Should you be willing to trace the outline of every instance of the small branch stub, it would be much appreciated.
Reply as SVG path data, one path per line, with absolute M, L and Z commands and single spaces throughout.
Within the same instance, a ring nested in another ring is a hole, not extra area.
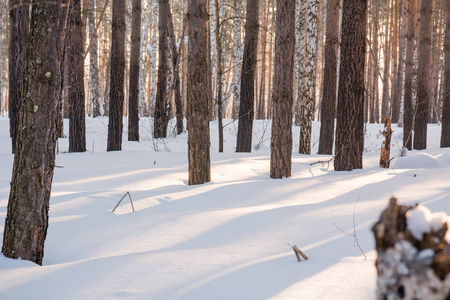
M 133 213 L 135 211 L 134 208 L 131 196 L 129 192 L 130 191 L 127 191 L 122 198 L 121 198 L 112 211 L 113 213 L 119 205 L 126 196 L 128 195 L 132 209 Z
M 300 256 L 303 257 L 304 260 L 308 260 L 308 257 L 300 250 L 299 249 L 296 245 L 293 246 L 288 243 L 288 244 L 293 250 L 297 258 L 298 262 L 301 262 L 302 261 L 300 257 Z

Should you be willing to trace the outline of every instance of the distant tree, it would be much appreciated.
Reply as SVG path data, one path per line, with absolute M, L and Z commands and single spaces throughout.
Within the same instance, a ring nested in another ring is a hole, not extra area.
M 326 26 L 325 59 L 323 87 L 323 98 L 321 104 L 321 121 L 319 145 L 318 154 L 332 154 L 334 138 L 334 123 L 336 112 L 336 95 L 337 73 L 337 60 L 339 36 L 339 22 L 340 0 L 329 0 L 327 3 Z
M 170 94 L 168 94 L 168 90 L 169 74 L 171 66 L 169 64 L 169 44 L 168 23 L 168 19 L 170 12 L 169 0 L 159 0 L 159 22 L 158 26 L 159 30 L 159 42 L 158 75 L 157 88 L 154 113 L 154 138 L 163 138 L 167 136 L 168 121 L 169 119 L 167 106 L 170 102 Z
M 276 178 L 291 177 L 292 136 L 292 119 L 293 97 L 293 84 L 294 76 L 293 69 L 294 65 L 295 23 L 295 0 L 277 0 L 276 36 L 275 47 L 275 54 L 272 101 L 273 108 L 271 144 L 270 175 L 271 178 Z
M 445 33 L 444 46 L 444 59 L 445 63 L 444 68 L 444 76 L 443 80 L 445 80 L 443 93 L 444 95 L 443 103 L 442 120 L 441 147 L 450 147 L 450 4 L 447 0 L 444 5 L 445 5 L 446 27 Z
M 209 101 L 208 80 L 208 56 L 207 37 L 208 33 L 207 24 L 209 18 L 207 8 L 207 0 L 189 0 L 188 5 L 187 23 L 189 30 L 188 40 L 189 44 L 187 87 L 188 117 L 188 148 L 189 170 L 189 185 L 202 184 L 211 180 L 210 163 L 210 147 L 209 114 L 208 105 Z
M 413 80 L 414 58 L 414 48 L 416 20 L 416 0 L 408 0 L 409 5 L 408 10 L 408 19 L 406 39 L 407 39 L 406 52 L 405 68 L 404 99 L 403 142 L 403 146 L 412 151 L 412 144 L 413 108 L 412 104 L 413 90 Z
M 32 25 L 28 40 L 29 45 L 26 57 L 25 80 L 22 86 L 25 98 L 20 108 L 16 153 L 14 157 L 13 173 L 3 236 L 2 252 L 7 257 L 29 260 L 41 265 L 44 253 L 44 244 L 47 232 L 49 203 L 55 159 L 57 106 L 60 94 L 62 73 L 61 69 L 63 48 L 61 39 L 64 32 L 63 26 L 67 17 L 60 14 L 64 10 L 65 0 L 34 0 L 30 11 Z
M 88 5 L 88 10 L 89 36 L 90 42 L 89 55 L 90 59 L 89 66 L 89 89 L 90 104 L 91 102 L 93 107 L 92 116 L 95 117 L 100 116 L 100 89 L 98 59 L 98 38 L 96 28 L 96 10 L 95 12 L 96 4 L 97 0 L 89 0 Z
M 110 89 L 109 112 L 107 151 L 112 151 L 121 150 L 122 144 L 123 116 L 124 94 L 124 82 L 125 60 L 125 32 L 126 28 L 125 23 L 125 0 L 113 0 L 113 4 L 112 29 L 110 73 Z
M 334 162 L 334 170 L 339 171 L 358 169 L 362 169 L 362 159 L 364 143 L 364 125 L 363 121 L 364 113 L 364 77 L 366 45 L 366 20 L 367 0 L 343 1 L 342 24 L 342 32 L 339 80 L 338 93 L 337 116 L 336 137 L 335 148 L 336 156 Z
M 4 1 L 2 0 L 0 2 L 0 49 L 2 49 L 3 41 L 3 22 L 6 16 L 5 15 L 5 8 Z M 1 114 L 3 110 L 2 110 L 3 90 L 3 79 L 2 72 L 0 72 L 0 114 Z M 0 55 L 0 66 L 2 65 L 2 61 L 3 55 Z
M 254 101 L 255 87 L 254 85 L 257 59 L 258 32 L 259 26 L 258 22 L 259 16 L 259 0 L 247 0 L 247 8 L 245 29 L 243 63 L 242 64 L 239 113 L 238 131 L 237 140 L 236 152 L 251 152 L 252 136 L 254 113 Z
M 9 37 L 9 106 L 8 110 L 10 123 L 10 135 L 12 142 L 12 154 L 15 150 L 19 118 L 18 114 L 19 108 L 23 98 L 22 89 L 24 78 L 25 63 L 27 44 L 27 38 L 29 30 L 29 0 L 9 0 L 9 30 L 10 28 Z
M 233 93 L 233 118 L 236 119 L 239 113 L 240 85 L 243 52 L 241 38 L 241 7 L 242 5 L 241 0 L 233 0 L 234 11 L 233 18 L 233 58 L 233 75 L 226 98 L 229 99 Z
M 83 47 L 84 43 L 83 38 L 83 27 L 81 15 L 81 0 L 74 0 L 70 3 L 68 39 L 68 60 L 69 64 L 68 69 L 70 73 L 69 78 L 69 152 L 82 152 L 86 151 L 85 120 L 85 102 L 84 79 L 84 54 Z
M 389 92 L 390 91 L 389 87 L 390 83 L 390 66 L 392 42 L 391 33 L 393 25 L 392 26 L 391 9 L 391 0 L 386 1 L 386 23 L 385 38 L 384 61 L 383 86 L 382 97 L 381 122 L 383 123 L 385 119 L 390 116 L 390 108 L 391 110 L 390 104 L 391 100 Z
M 130 66 L 129 83 L 129 99 L 128 103 L 129 107 L 128 114 L 129 112 L 128 127 L 128 141 L 139 141 L 139 78 L 140 68 L 141 26 L 141 0 L 133 0 L 132 5 L 132 18 L 131 41 Z
M 431 64 L 431 48 L 432 16 L 433 0 L 426 1 L 422 1 L 420 13 L 420 27 L 418 51 L 417 95 L 417 105 L 415 117 L 414 134 L 413 148 L 418 150 L 422 149 L 426 149 L 427 141 L 427 129 L 429 102 L 431 87 L 431 77 L 430 75 L 432 71 Z

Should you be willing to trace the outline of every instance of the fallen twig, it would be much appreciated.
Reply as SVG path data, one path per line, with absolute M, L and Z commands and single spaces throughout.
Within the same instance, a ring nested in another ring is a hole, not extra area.
M 131 196 L 128 190 L 122 198 L 121 198 L 112 211 L 113 212 L 114 212 L 121 202 L 126 196 L 127 194 L 129 197 L 130 201 L 133 212 L 135 211 L 134 208 Z
M 304 258 L 302 259 L 308 260 L 308 257 L 300 250 L 299 249 L 296 245 L 293 246 L 288 243 L 287 243 L 293 250 L 297 258 L 298 262 L 301 262 L 302 261 L 300 257 L 300 256 Z

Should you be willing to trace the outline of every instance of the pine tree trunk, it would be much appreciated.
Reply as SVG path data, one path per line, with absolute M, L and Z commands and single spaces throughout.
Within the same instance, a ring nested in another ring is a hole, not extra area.
M 334 138 L 334 123 L 336 111 L 336 94 L 337 72 L 337 55 L 339 35 L 339 15 L 340 5 L 339 0 L 328 0 L 327 5 L 326 35 L 325 56 L 325 62 L 323 86 L 323 95 L 321 107 L 321 122 L 319 146 L 318 154 L 332 154 Z
M 407 40 L 406 56 L 405 67 L 405 76 L 404 109 L 403 143 L 403 147 L 405 147 L 409 150 L 412 150 L 412 139 L 413 117 L 413 107 L 412 103 L 413 89 L 413 82 L 414 60 L 414 47 L 415 33 L 416 21 L 415 23 L 416 15 L 416 0 L 408 0 L 409 4 L 408 11 L 408 26 L 406 38 Z
M 258 34 L 259 26 L 258 22 L 259 16 L 259 0 L 247 0 L 247 8 L 245 30 L 244 49 L 241 79 L 241 93 L 240 97 L 238 131 L 236 152 L 251 152 L 252 136 L 254 113 L 255 78 L 257 59 L 257 52 Z
M 82 34 L 81 4 L 81 0 L 73 0 L 70 6 L 69 16 L 70 22 L 68 33 L 68 55 L 69 83 L 69 152 L 82 152 L 86 151 L 85 120 L 85 96 L 84 83 L 83 32 Z
M 168 56 L 170 55 L 168 47 L 168 9 L 170 9 L 168 0 L 159 0 L 159 53 L 158 78 L 155 104 L 154 119 L 154 138 L 165 138 L 167 135 L 167 129 L 168 119 L 167 104 L 170 100 L 170 94 L 166 93 L 168 92 L 167 86 L 170 66 L 168 60 Z
M 443 80 L 445 81 L 444 85 L 443 98 L 442 123 L 441 141 L 440 144 L 441 147 L 450 147 L 450 3 L 446 0 L 445 7 L 446 27 L 444 41 L 444 62 L 445 60 L 444 69 L 444 76 Z
M 309 0 L 296 0 L 296 26 L 296 31 L 295 35 L 296 39 L 295 44 L 295 92 L 294 121 L 296 126 L 300 126 L 302 118 L 301 113 L 301 106 L 303 102 L 304 95 L 306 91 L 305 82 L 306 73 L 305 72 L 305 55 L 306 47 L 305 43 L 306 35 L 306 19 L 305 15 L 308 10 L 307 1 Z
M 189 0 L 187 19 L 189 30 L 189 45 L 187 86 L 188 104 L 188 147 L 189 169 L 189 185 L 202 184 L 211 180 L 210 165 L 210 146 L 208 108 L 209 99 L 208 82 L 208 56 L 207 37 L 208 33 L 207 28 L 208 17 L 207 4 L 207 0 Z
M 413 149 L 426 149 L 427 143 L 427 127 L 430 92 L 431 86 L 431 79 L 430 75 L 432 71 L 431 66 L 431 42 L 432 38 L 431 34 L 432 30 L 432 16 L 433 0 L 429 0 L 425 1 L 422 1 L 420 15 L 420 31 L 419 36 L 418 59 L 417 88 L 417 106 L 415 118 Z
M 223 33 L 223 28 L 220 28 L 220 22 L 219 9 L 215 9 L 215 29 L 214 36 L 216 48 L 216 53 L 218 58 L 217 61 L 217 67 L 216 78 L 218 79 L 217 84 L 217 94 L 218 116 L 218 128 L 219 148 L 219 152 L 222 153 L 223 151 L 223 103 L 222 99 L 223 83 L 222 54 L 222 50 L 221 33 Z M 220 7 L 218 0 L 214 0 L 216 8 Z
M 276 178 L 291 177 L 292 134 L 293 81 L 294 77 L 293 71 L 295 43 L 295 0 L 284 1 L 282 0 L 277 0 L 276 36 L 275 47 L 275 52 L 272 102 L 273 104 L 273 113 L 271 143 L 270 178 Z
M 356 0 L 354 1 L 344 1 L 343 7 L 342 24 L 342 33 L 340 67 L 338 94 L 336 135 L 334 169 L 340 171 L 358 169 L 363 168 L 362 159 L 364 147 L 364 125 L 363 121 L 364 95 L 364 78 L 366 39 L 366 20 L 367 0 Z
M 398 0 L 394 0 L 394 12 L 393 29 L 392 52 L 393 67 L 392 70 L 391 96 L 391 109 L 392 123 L 398 123 L 399 113 L 400 109 L 401 95 L 397 93 L 397 80 L 398 78 L 397 73 L 401 67 L 398 63 L 399 30 L 399 9 Z
M 10 22 L 9 43 L 9 105 L 8 109 L 10 125 L 10 135 L 12 142 L 12 153 L 15 153 L 16 140 L 18 127 L 19 118 L 18 113 L 23 97 L 21 89 L 23 84 L 24 78 L 25 61 L 27 45 L 27 41 L 29 22 L 29 0 L 9 0 L 9 18 Z
M 125 18 L 125 0 L 113 0 L 112 33 L 111 46 L 110 85 L 109 117 L 107 151 L 114 151 L 121 150 L 122 146 L 123 115 L 124 101 L 125 54 L 125 35 L 126 31 Z
M 4 230 L 2 252 L 7 257 L 29 260 L 41 265 L 43 260 L 44 252 L 44 246 L 48 225 L 48 213 L 55 158 L 57 109 L 61 86 L 62 42 L 63 27 L 66 16 L 61 14 L 65 1 L 41 1 L 32 1 L 31 16 L 31 29 L 28 39 L 29 46 L 25 61 L 26 65 L 24 76 L 29 79 L 23 82 L 23 89 L 26 101 L 20 106 L 16 153 L 14 158 L 13 173 Z
M 128 131 L 128 141 L 139 141 L 139 94 L 140 62 L 141 30 L 141 0 L 133 0 L 132 17 L 131 47 L 130 62 L 129 92 L 129 108 Z
M 375 113 L 378 109 L 378 78 L 379 74 L 378 61 L 378 39 L 379 33 L 378 35 L 379 23 L 379 8 L 380 0 L 372 0 L 373 22 L 373 43 L 372 41 L 373 56 L 371 55 L 373 67 L 372 82 L 371 86 L 372 86 L 370 101 L 369 106 L 370 113 L 370 117 L 369 122 L 372 123 L 379 122 L 379 116 Z
M 96 12 L 95 14 L 96 6 L 96 0 L 89 0 L 88 5 L 89 17 L 88 15 L 89 25 L 89 30 L 90 42 L 89 55 L 90 59 L 89 68 L 89 85 L 90 89 L 89 93 L 90 99 L 90 103 L 92 103 L 93 108 L 92 115 L 94 118 L 100 115 L 100 84 L 99 79 L 98 56 L 97 54 L 98 50 L 98 41 L 96 29 Z
M 383 84 L 382 104 L 381 115 L 381 120 L 384 120 L 390 116 L 390 102 L 389 88 L 390 70 L 391 48 L 391 40 L 392 42 L 391 35 L 392 28 L 391 19 L 391 7 L 390 2 L 396 0 L 387 0 L 386 19 L 385 45 L 384 56 L 384 61 Z

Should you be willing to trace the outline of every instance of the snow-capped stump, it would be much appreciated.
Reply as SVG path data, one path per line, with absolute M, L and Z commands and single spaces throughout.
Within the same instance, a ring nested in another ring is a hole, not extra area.
M 372 227 L 375 237 L 378 257 L 376 263 L 378 275 L 377 284 L 377 299 L 450 299 L 450 236 L 447 232 L 449 219 L 445 213 L 432 213 L 426 208 L 420 205 L 415 206 L 398 206 L 395 198 L 391 198 L 389 205 L 382 214 L 379 221 Z

